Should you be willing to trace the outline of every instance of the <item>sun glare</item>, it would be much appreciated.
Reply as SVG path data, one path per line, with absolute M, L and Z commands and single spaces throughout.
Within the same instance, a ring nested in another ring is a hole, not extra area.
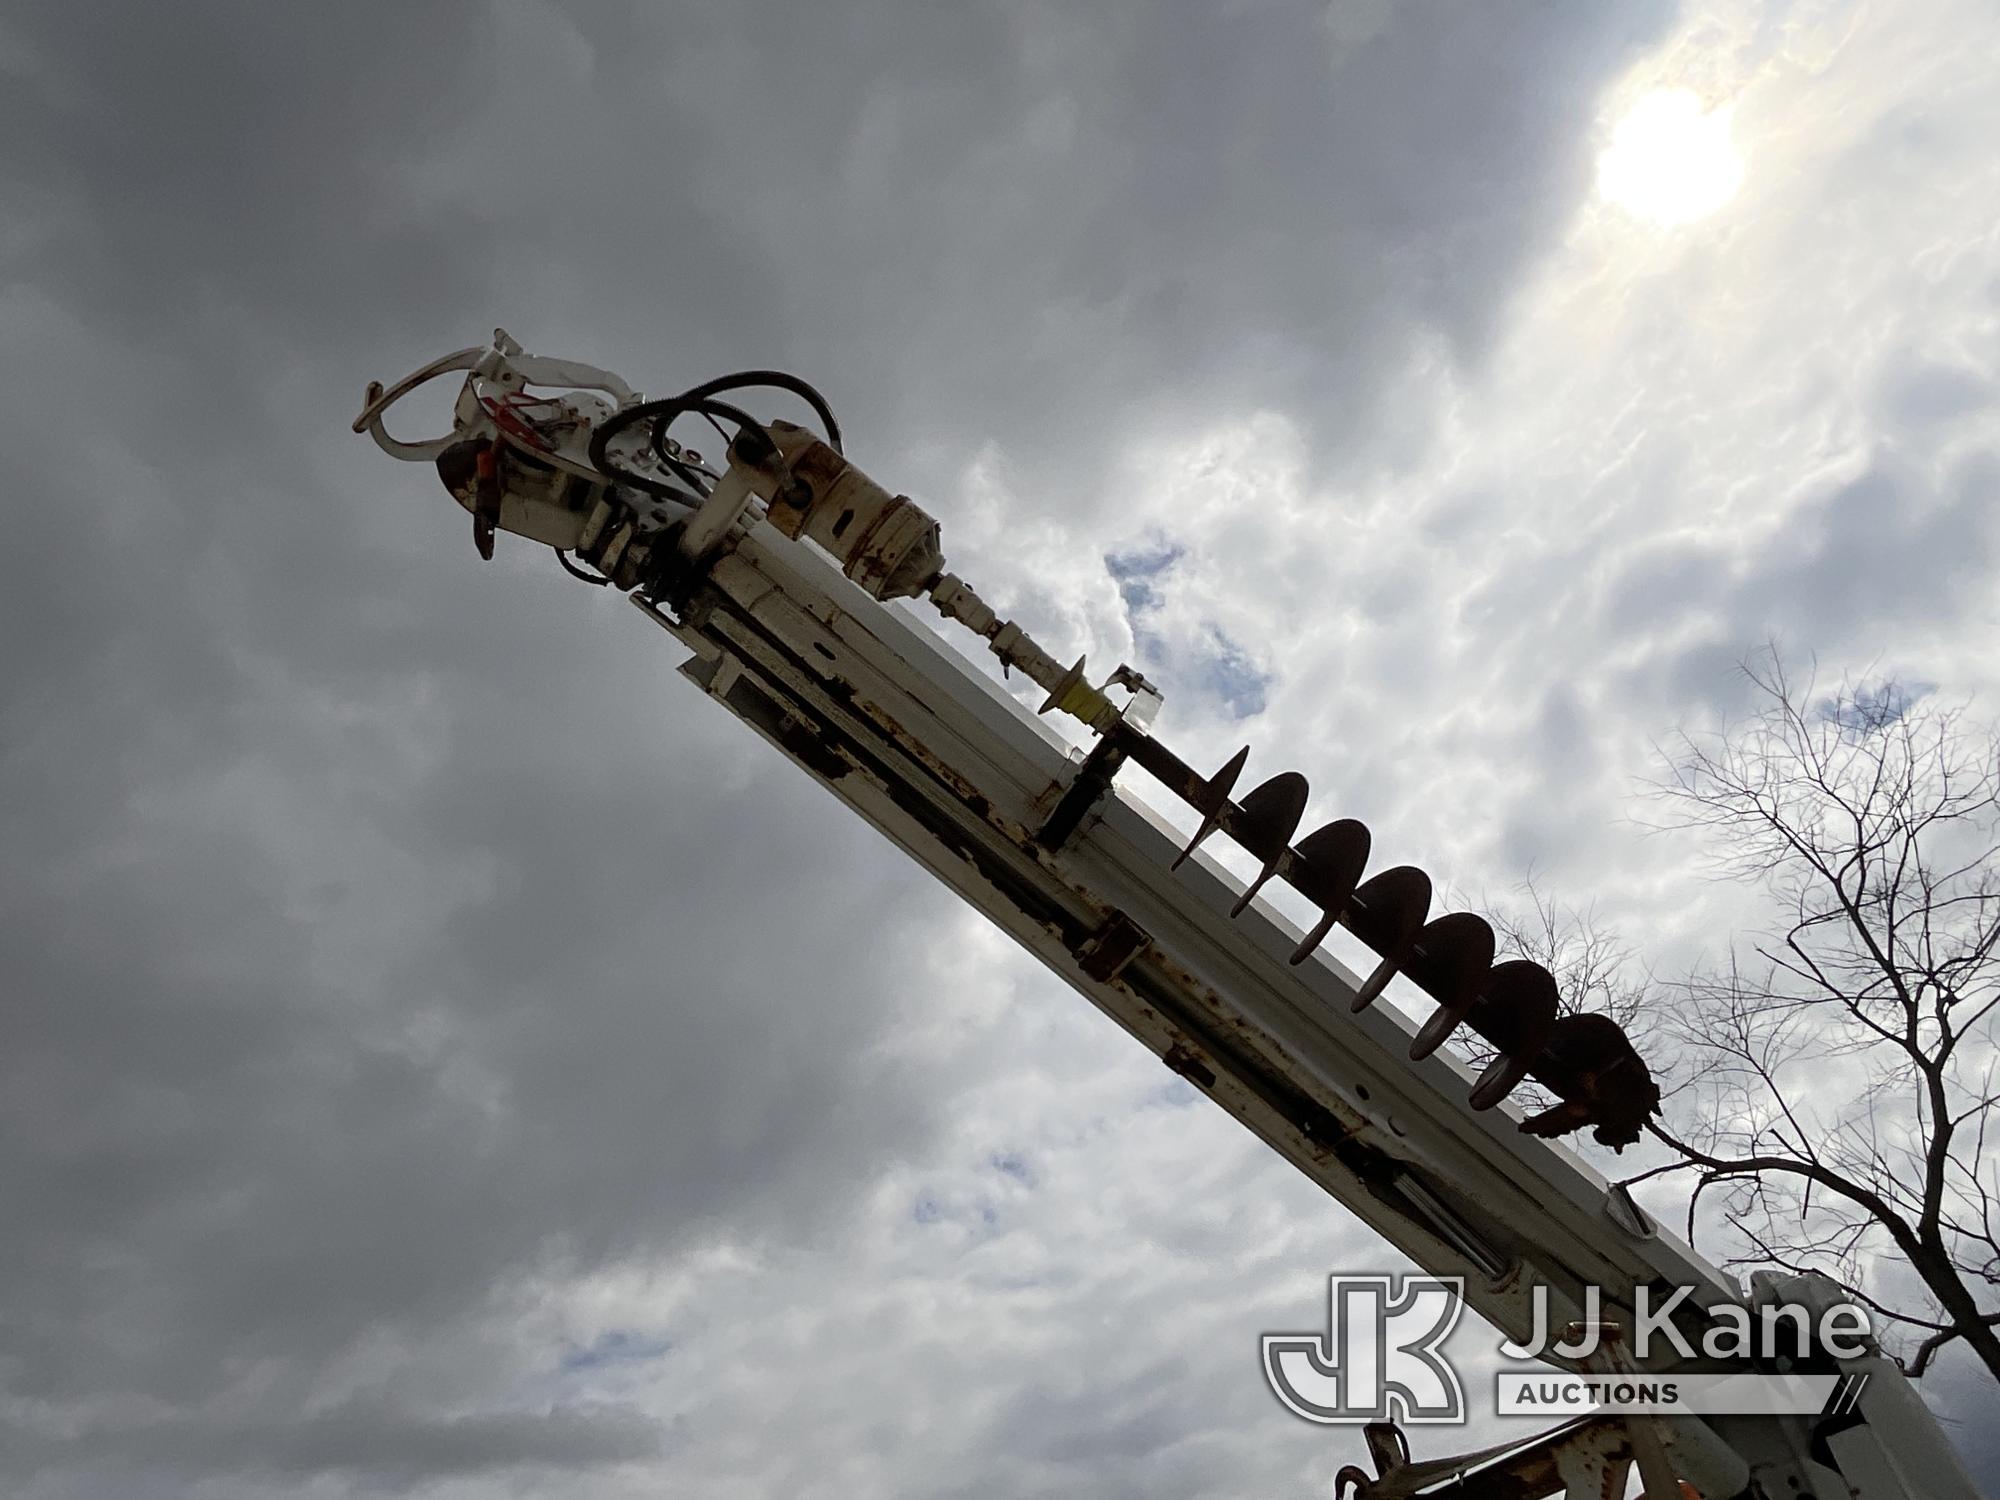
M 1731 142 L 1728 110 L 1705 110 L 1701 97 L 1686 89 L 1658 89 L 1643 96 L 1613 130 L 1609 144 L 1598 159 L 1598 188 L 1603 197 L 1633 215 L 1664 226 L 1683 225 L 1717 210 L 1735 194 L 1743 178 L 1743 163 Z

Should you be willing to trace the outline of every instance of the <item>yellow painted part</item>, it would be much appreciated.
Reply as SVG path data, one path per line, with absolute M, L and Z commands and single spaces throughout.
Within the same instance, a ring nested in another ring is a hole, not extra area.
M 1077 682 L 1056 705 L 1060 710 L 1089 724 L 1092 720 L 1110 704 L 1101 691 L 1085 682 Z

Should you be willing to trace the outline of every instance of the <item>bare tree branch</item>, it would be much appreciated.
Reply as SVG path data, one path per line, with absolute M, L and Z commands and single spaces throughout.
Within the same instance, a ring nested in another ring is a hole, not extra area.
M 1652 1131 L 1673 1157 L 1626 1180 L 1632 1184 L 1686 1170 L 1696 1178 L 1688 1213 L 1691 1240 L 1708 1190 L 1721 1195 L 1720 1222 L 1738 1248 L 1729 1263 L 1829 1274 L 1888 1324 L 1929 1331 L 1909 1359 L 1914 1373 L 1960 1341 L 2000 1380 L 2000 1173 L 1984 1150 L 1999 1100 L 1995 1024 L 2000 1017 L 2000 735 L 1891 680 L 1819 689 L 1813 672 L 1794 675 L 1774 648 L 1743 667 L 1760 703 L 1752 717 L 1717 734 L 1679 733 L 1666 748 L 1667 772 L 1652 788 L 1658 827 L 1698 832 L 1713 872 L 1758 886 L 1782 915 L 1777 927 L 1677 981 L 1624 983 L 1621 947 L 1574 914 L 1553 913 L 1530 887 L 1532 911 L 1505 933 L 1532 958 L 1566 954 L 1601 993 L 1656 1021 L 1657 1035 L 1678 1045 L 1668 1123 Z

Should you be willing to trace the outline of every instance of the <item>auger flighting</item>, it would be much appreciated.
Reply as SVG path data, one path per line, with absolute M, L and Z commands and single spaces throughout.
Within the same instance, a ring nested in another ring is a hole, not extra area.
M 1683 1321 L 1698 1331 L 1723 1308 L 1824 1299 L 1828 1284 L 1808 1277 L 1762 1283 L 1752 1298 L 1567 1151 L 1540 1139 L 1586 1128 L 1614 1148 L 1636 1141 L 1660 1103 L 1648 1070 L 1610 1017 L 1563 1012 L 1555 979 L 1537 962 L 1500 955 L 1492 926 L 1469 911 L 1431 915 L 1432 880 L 1410 864 L 1369 871 L 1375 840 L 1361 822 L 1341 816 L 1302 833 L 1310 799 L 1304 776 L 1281 771 L 1238 795 L 1249 749 L 1203 776 L 1152 734 L 1161 694 L 1129 665 L 1093 684 L 1081 659 L 1066 665 L 946 569 L 937 521 L 848 462 L 834 413 L 814 388 L 780 371 L 744 371 L 650 402 L 595 366 L 528 356 L 504 332 L 367 393 L 355 426 L 394 456 L 433 464 L 490 559 L 502 531 L 550 547 L 570 575 L 621 593 L 690 652 L 681 672 L 1426 1271 L 1463 1280 L 1463 1300 L 1518 1344 L 1545 1318 L 1631 1326 L 1649 1287 L 1697 1288 Z M 1878 1353 L 1838 1364 L 1870 1380 L 1839 1428 L 1797 1417 L 1594 1418 L 1542 1437 L 1460 1481 L 1371 1435 L 1380 1475 L 1360 1480 L 1365 1499 L 1503 1493 L 1476 1487 L 1506 1473 L 1513 1495 L 1603 1495 L 1633 1461 L 1660 1495 L 1686 1479 L 1705 1496 L 1847 1494 L 1882 1500 L 1974 1494 L 1912 1390 Z M 1073 717 L 1091 733 L 1085 753 L 891 600 L 925 601 L 1042 691 L 1039 714 Z M 442 375 L 463 375 L 450 433 L 413 443 L 390 436 L 383 415 L 413 388 Z M 1119 780 L 1129 763 L 1194 812 L 1199 828 L 1187 840 Z M 820 430 L 757 418 L 734 401 L 756 387 L 778 388 L 811 407 Z M 1378 1001 L 1399 976 L 1435 1006 L 1417 1028 Z M 1200 850 L 1219 833 L 1248 852 L 1258 869 L 1246 886 Z M 1303 932 L 1261 898 L 1273 880 L 1292 887 L 1318 914 Z M 1339 924 L 1374 956 L 1366 974 L 1352 974 L 1321 946 Z M 725 440 L 712 462 L 672 436 L 682 418 L 708 420 Z M 1444 1046 L 1464 1026 L 1493 1056 L 1476 1079 Z M 1525 1119 L 1503 1101 L 1531 1078 L 1556 1102 Z M 1669 1349 L 1633 1354 L 1631 1370 L 1688 1371 L 1688 1359 Z

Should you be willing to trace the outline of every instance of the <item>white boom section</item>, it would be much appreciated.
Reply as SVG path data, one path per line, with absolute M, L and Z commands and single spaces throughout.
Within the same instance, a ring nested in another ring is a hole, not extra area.
M 861 587 L 812 542 L 776 524 L 755 500 L 784 475 L 767 451 L 723 471 L 704 498 L 668 499 L 627 526 L 616 546 L 626 563 L 649 548 L 676 547 L 672 569 L 655 568 L 631 601 L 691 652 L 682 672 L 1427 1272 L 1463 1278 L 1467 1303 L 1513 1340 L 1531 1337 L 1535 1292 L 1544 1290 L 1553 1327 L 1586 1317 L 1585 1288 L 1600 1289 L 1599 1320 L 1632 1326 L 1636 1288 L 1694 1288 L 1684 1308 L 1745 1302 L 1743 1289 L 1650 1219 L 1567 1148 L 1523 1133 L 1512 1105 L 1476 1112 L 1464 1103 L 1472 1075 L 1444 1051 L 1410 1062 L 1411 1026 L 1386 1006 L 1350 1012 L 1358 977 L 1323 952 L 1290 964 L 1301 932 L 1261 899 L 1232 919 L 1241 885 L 1205 854 L 1171 869 L 1184 838 L 1126 787 L 1110 783 L 1052 850 L 1036 838 L 1077 778 L 1083 756 L 915 617 Z M 1857 1417 L 1822 1438 L 1847 1478 L 1811 1456 L 1816 1427 L 1807 1418 L 1682 1417 L 1656 1424 L 1676 1472 L 1709 1498 L 1748 1495 L 1972 1500 L 1974 1492 L 1909 1387 L 1886 1361 L 1873 1355 L 1842 1367 L 1871 1375 Z M 606 489 L 573 501 L 530 473 L 528 501 L 496 492 L 489 465 L 459 501 L 505 530 L 569 529 L 588 542 L 618 505 Z M 992 643 L 1107 734 L 1118 713 L 1071 668 L 1069 675 L 968 595 L 962 612 Z M 927 556 L 923 513 L 870 487 L 868 504 L 905 531 L 891 559 Z M 387 393 L 374 386 L 357 425 L 400 456 L 439 457 L 446 443 L 398 444 L 381 430 L 381 413 L 407 382 Z M 547 362 L 552 379 L 591 383 L 632 407 L 621 382 L 586 367 Z M 609 410 L 585 397 L 558 408 L 573 434 Z M 1667 1374 L 1678 1362 L 1666 1340 L 1635 1368 Z M 481 423 L 479 402 L 460 404 L 460 435 Z M 556 469 L 588 476 L 572 441 Z M 435 368 L 471 369 L 479 351 L 463 351 Z M 489 364 L 519 352 L 503 335 Z
M 1429 1270 L 1467 1276 L 1469 1298 L 1495 1326 L 1526 1340 L 1533 1284 L 1554 1288 L 1556 1323 L 1583 1315 L 1582 1286 L 1693 1285 L 1712 1301 L 1739 1299 L 1737 1287 L 1655 1225 L 1567 1148 L 1520 1134 L 1511 1106 L 1475 1115 L 1462 1103 L 1472 1075 L 1442 1052 L 1413 1065 L 1408 1024 L 1384 1006 L 1349 1015 L 1356 977 L 1327 956 L 1287 965 L 1301 933 L 1263 901 L 1230 920 L 1240 884 L 1204 854 L 1169 873 L 1185 837 L 1123 787 L 1114 786 L 1060 852 L 1045 852 L 1032 837 L 1076 772 L 1076 755 L 1045 724 L 922 624 L 860 592 L 828 563 L 756 525 L 709 571 L 711 590 L 682 625 L 641 598 L 633 602 L 696 653 L 681 670 L 1108 1014 Z M 1077 951 L 1122 915 L 1148 938 L 1114 978 L 1092 978 Z
M 1739 1288 L 1646 1217 L 1567 1148 L 1520 1134 L 1511 1106 L 1473 1115 L 1461 1102 L 1471 1075 L 1441 1053 L 1417 1066 L 1406 1060 L 1411 1029 L 1383 1007 L 1349 1015 L 1356 977 L 1329 958 L 1286 964 L 1300 932 L 1263 902 L 1231 921 L 1238 884 L 1205 856 L 1168 873 L 1183 838 L 1132 794 L 1114 786 L 1060 853 L 1043 852 L 1032 838 L 1079 762 L 1044 724 L 925 627 L 866 595 L 806 549 L 752 523 L 716 563 L 684 623 L 639 599 L 633 601 L 695 654 L 680 670 L 1429 1273 L 1465 1277 L 1467 1302 L 1512 1339 L 1529 1337 L 1533 1288 L 1547 1286 L 1554 1324 L 1584 1316 L 1583 1287 L 1605 1288 L 1604 1318 L 1631 1318 L 1613 1288 L 1695 1286 L 1695 1302 L 1740 1301 Z M 1673 1422 L 1673 1466 L 1708 1496 L 1740 1493 L 1758 1456 L 1788 1465 L 1804 1449 L 1802 1432 L 1773 1452 L 1770 1418 Z M 1121 917 L 1148 939 L 1114 977 L 1096 978 L 1085 968 L 1093 937 L 1116 932 Z

